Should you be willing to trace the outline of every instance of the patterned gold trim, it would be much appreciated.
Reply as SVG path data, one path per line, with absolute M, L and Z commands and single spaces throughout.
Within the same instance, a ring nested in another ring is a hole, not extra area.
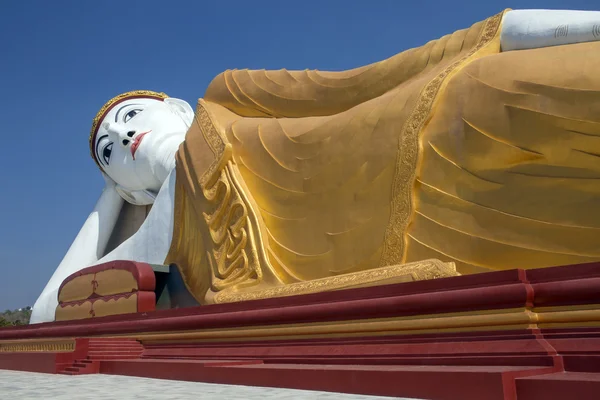
M 198 104 L 196 118 L 203 133 L 211 150 L 218 160 L 223 154 L 225 150 L 226 139 L 217 131 L 208 113 L 205 100 L 199 99 Z
M 120 94 L 111 99 L 106 103 L 102 107 L 96 115 L 93 120 L 89 138 L 90 154 L 98 166 L 98 167 L 102 169 L 94 153 L 94 140 L 98 127 L 98 125 L 108 111 L 116 104 L 129 98 L 137 98 L 142 97 L 162 99 L 170 97 L 164 93 L 145 90 L 137 90 Z
M 215 298 L 215 303 L 222 303 L 244 301 L 286 296 L 315 293 L 330 290 L 337 290 L 350 287 L 365 286 L 378 283 L 385 284 L 386 280 L 403 276 L 409 276 L 414 280 L 423 280 L 454 276 L 458 275 L 454 263 L 446 263 L 432 259 L 401 265 L 390 266 L 348 274 L 324 278 L 310 281 L 300 282 L 259 291 L 238 293 L 232 292 L 219 293 Z
M 30 342 L 9 342 L 11 341 L 4 342 L 0 342 L 0 353 L 5 352 L 72 352 L 75 348 L 75 341 L 73 340 L 64 341 L 38 342 L 34 341 Z
M 215 156 L 216 161 L 211 164 L 205 173 L 201 176 L 200 181 L 203 189 L 213 185 L 220 175 L 219 172 L 223 170 L 225 166 L 231 159 L 231 155 L 232 151 L 231 146 L 223 136 L 216 129 L 208 113 L 206 104 L 201 98 L 198 103 L 196 118 L 202 133 L 209 147 Z
M 405 234 L 412 214 L 413 202 L 412 198 L 419 153 L 418 144 L 419 134 L 426 122 L 441 86 L 447 77 L 459 66 L 494 39 L 505 11 L 492 17 L 487 20 L 476 45 L 469 53 L 443 70 L 423 88 L 418 101 L 406 122 L 400 134 L 399 146 L 397 154 L 397 164 L 392 188 L 393 192 L 390 221 L 386 230 L 380 266 L 398 264 L 404 262 L 406 249 L 406 239 Z

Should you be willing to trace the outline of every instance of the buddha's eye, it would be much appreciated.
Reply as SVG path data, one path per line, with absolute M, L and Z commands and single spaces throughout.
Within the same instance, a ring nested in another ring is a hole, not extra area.
M 123 117 L 123 122 L 126 123 L 143 110 L 140 109 L 133 109 L 126 113 Z
M 109 163 L 112 151 L 113 143 L 114 142 L 110 142 L 103 148 L 102 153 L 102 155 L 103 159 L 107 166 Z

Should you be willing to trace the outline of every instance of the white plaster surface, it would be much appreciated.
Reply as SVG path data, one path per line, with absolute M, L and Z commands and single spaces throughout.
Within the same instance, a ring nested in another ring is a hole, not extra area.
M 85 400 L 108 399 L 131 400 L 135 399 L 144 400 L 181 400 L 185 399 L 220 400 L 311 400 L 315 399 L 334 400 L 383 400 L 393 398 L 389 397 L 355 395 L 326 392 L 271 388 L 214 384 L 107 375 L 99 374 L 71 376 L 0 370 L 0 400 L 38 400 L 42 399 L 63 400 Z M 412 400 L 404 398 L 395 398 L 401 400 Z
M 174 207 L 176 179 L 175 181 L 175 170 L 172 170 L 161 188 L 147 217 L 137 232 L 108 254 L 96 262 L 89 265 L 95 265 L 117 260 L 134 260 L 138 262 L 144 262 L 152 264 L 163 264 L 169 250 L 172 238 L 174 218 L 173 212 Z
M 502 51 L 529 49 L 594 41 L 600 40 L 600 11 L 552 10 L 514 10 L 506 13 L 503 19 L 501 35 L 501 45 Z

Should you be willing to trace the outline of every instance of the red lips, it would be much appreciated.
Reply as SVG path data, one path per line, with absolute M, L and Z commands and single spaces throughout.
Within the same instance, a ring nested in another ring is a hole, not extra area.
M 142 140 L 145 135 L 151 132 L 151 130 L 149 130 L 149 131 L 138 134 L 134 140 L 132 144 L 130 149 L 133 159 L 134 161 L 135 159 L 135 153 L 140 145 Z

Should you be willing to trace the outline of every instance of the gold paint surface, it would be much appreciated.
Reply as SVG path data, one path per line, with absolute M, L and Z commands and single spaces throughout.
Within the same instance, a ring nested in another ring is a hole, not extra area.
M 109 270 L 101 271 L 95 274 L 95 278 L 97 285 L 95 292 L 96 293 L 101 296 L 113 295 L 114 294 L 129 293 L 138 289 L 138 283 L 134 276 L 130 271 L 117 269 L 111 269 Z
M 66 283 L 60 291 L 58 295 L 58 299 L 59 303 L 86 299 L 94 292 L 94 288 L 92 282 L 94 278 L 93 274 L 79 276 Z
M 195 121 L 177 155 L 177 183 L 173 243 L 166 261 L 178 265 L 188 288 L 201 304 L 246 300 L 378 284 L 408 278 L 399 270 L 432 259 L 455 264 L 458 271 L 447 271 L 442 276 L 519 268 L 535 268 L 599 261 L 600 208 L 596 207 L 600 175 L 600 78 L 596 66 L 600 64 L 600 42 L 500 53 L 499 34 L 503 12 L 482 22 L 374 64 L 343 72 L 227 70 L 213 81 L 198 104 Z M 389 266 L 397 266 L 396 275 L 377 280 L 376 276 Z M 429 279 L 426 273 L 411 279 Z
M 84 319 L 92 317 L 92 302 L 88 300 L 79 304 L 75 304 L 63 306 L 59 304 L 56 308 L 55 315 L 55 321 L 62 321 Z
M 82 300 L 86 299 L 94 293 L 101 296 L 125 293 L 129 293 L 139 288 L 136 280 L 132 273 L 126 270 L 111 269 L 96 273 L 79 276 L 65 284 L 58 296 L 59 303 Z
M 113 299 L 109 298 L 106 302 L 104 299 L 94 302 L 93 306 L 95 317 L 99 317 L 111 315 L 128 314 L 137 312 L 137 294 L 133 294 L 128 297 L 120 297 Z
M 58 305 L 55 314 L 55 321 L 77 320 L 103 316 L 136 313 L 137 311 L 137 293 L 133 293 L 126 297 L 104 298 L 100 298 L 93 301 L 88 299 L 80 304 L 71 304 L 63 306 Z
M 464 66 L 449 81 L 438 99 L 430 120 L 420 135 L 421 161 L 415 188 L 415 212 L 407 233 L 407 261 L 435 258 L 456 263 L 461 274 L 513 268 L 538 268 L 600 261 L 600 210 L 596 205 L 600 192 L 600 162 L 600 75 L 596 72 L 600 61 L 600 43 L 594 42 L 523 51 L 505 52 L 480 58 Z
M 429 114 L 439 90 L 455 69 L 474 58 L 496 39 L 501 18 L 500 14 L 473 26 L 375 64 L 354 70 L 341 72 L 305 71 L 227 71 L 215 78 L 198 104 L 195 121 L 177 155 L 177 180 L 173 242 L 165 263 L 177 264 L 189 290 L 201 304 L 296 294 L 409 280 L 458 275 L 454 270 L 439 268 L 436 274 L 424 273 L 431 262 L 401 266 L 403 258 L 389 255 L 403 253 L 402 244 L 396 246 L 390 238 L 399 232 L 391 214 L 396 215 L 398 173 L 408 183 L 414 173 L 418 144 L 415 138 Z M 402 271 L 416 266 L 423 268 L 423 273 Z M 410 171 L 398 170 L 410 158 Z M 390 223 L 394 226 L 392 235 L 385 232 Z M 486 52 L 498 52 L 498 45 Z M 382 276 L 392 271 L 397 275 Z
M 419 138 L 426 122 L 432 113 L 437 96 L 449 78 L 453 76 L 459 68 L 463 67 L 467 62 L 486 55 L 498 53 L 500 49 L 499 33 L 503 12 L 489 19 L 485 22 L 476 45 L 465 55 L 448 66 L 424 87 L 420 95 L 419 99 L 410 116 L 405 123 L 401 133 L 395 177 L 392 186 L 391 218 L 385 233 L 385 239 L 380 264 L 385 265 L 406 261 L 406 231 L 414 215 L 414 198 L 415 190 L 414 186 L 417 173 L 417 165 L 422 147 L 418 145 Z

